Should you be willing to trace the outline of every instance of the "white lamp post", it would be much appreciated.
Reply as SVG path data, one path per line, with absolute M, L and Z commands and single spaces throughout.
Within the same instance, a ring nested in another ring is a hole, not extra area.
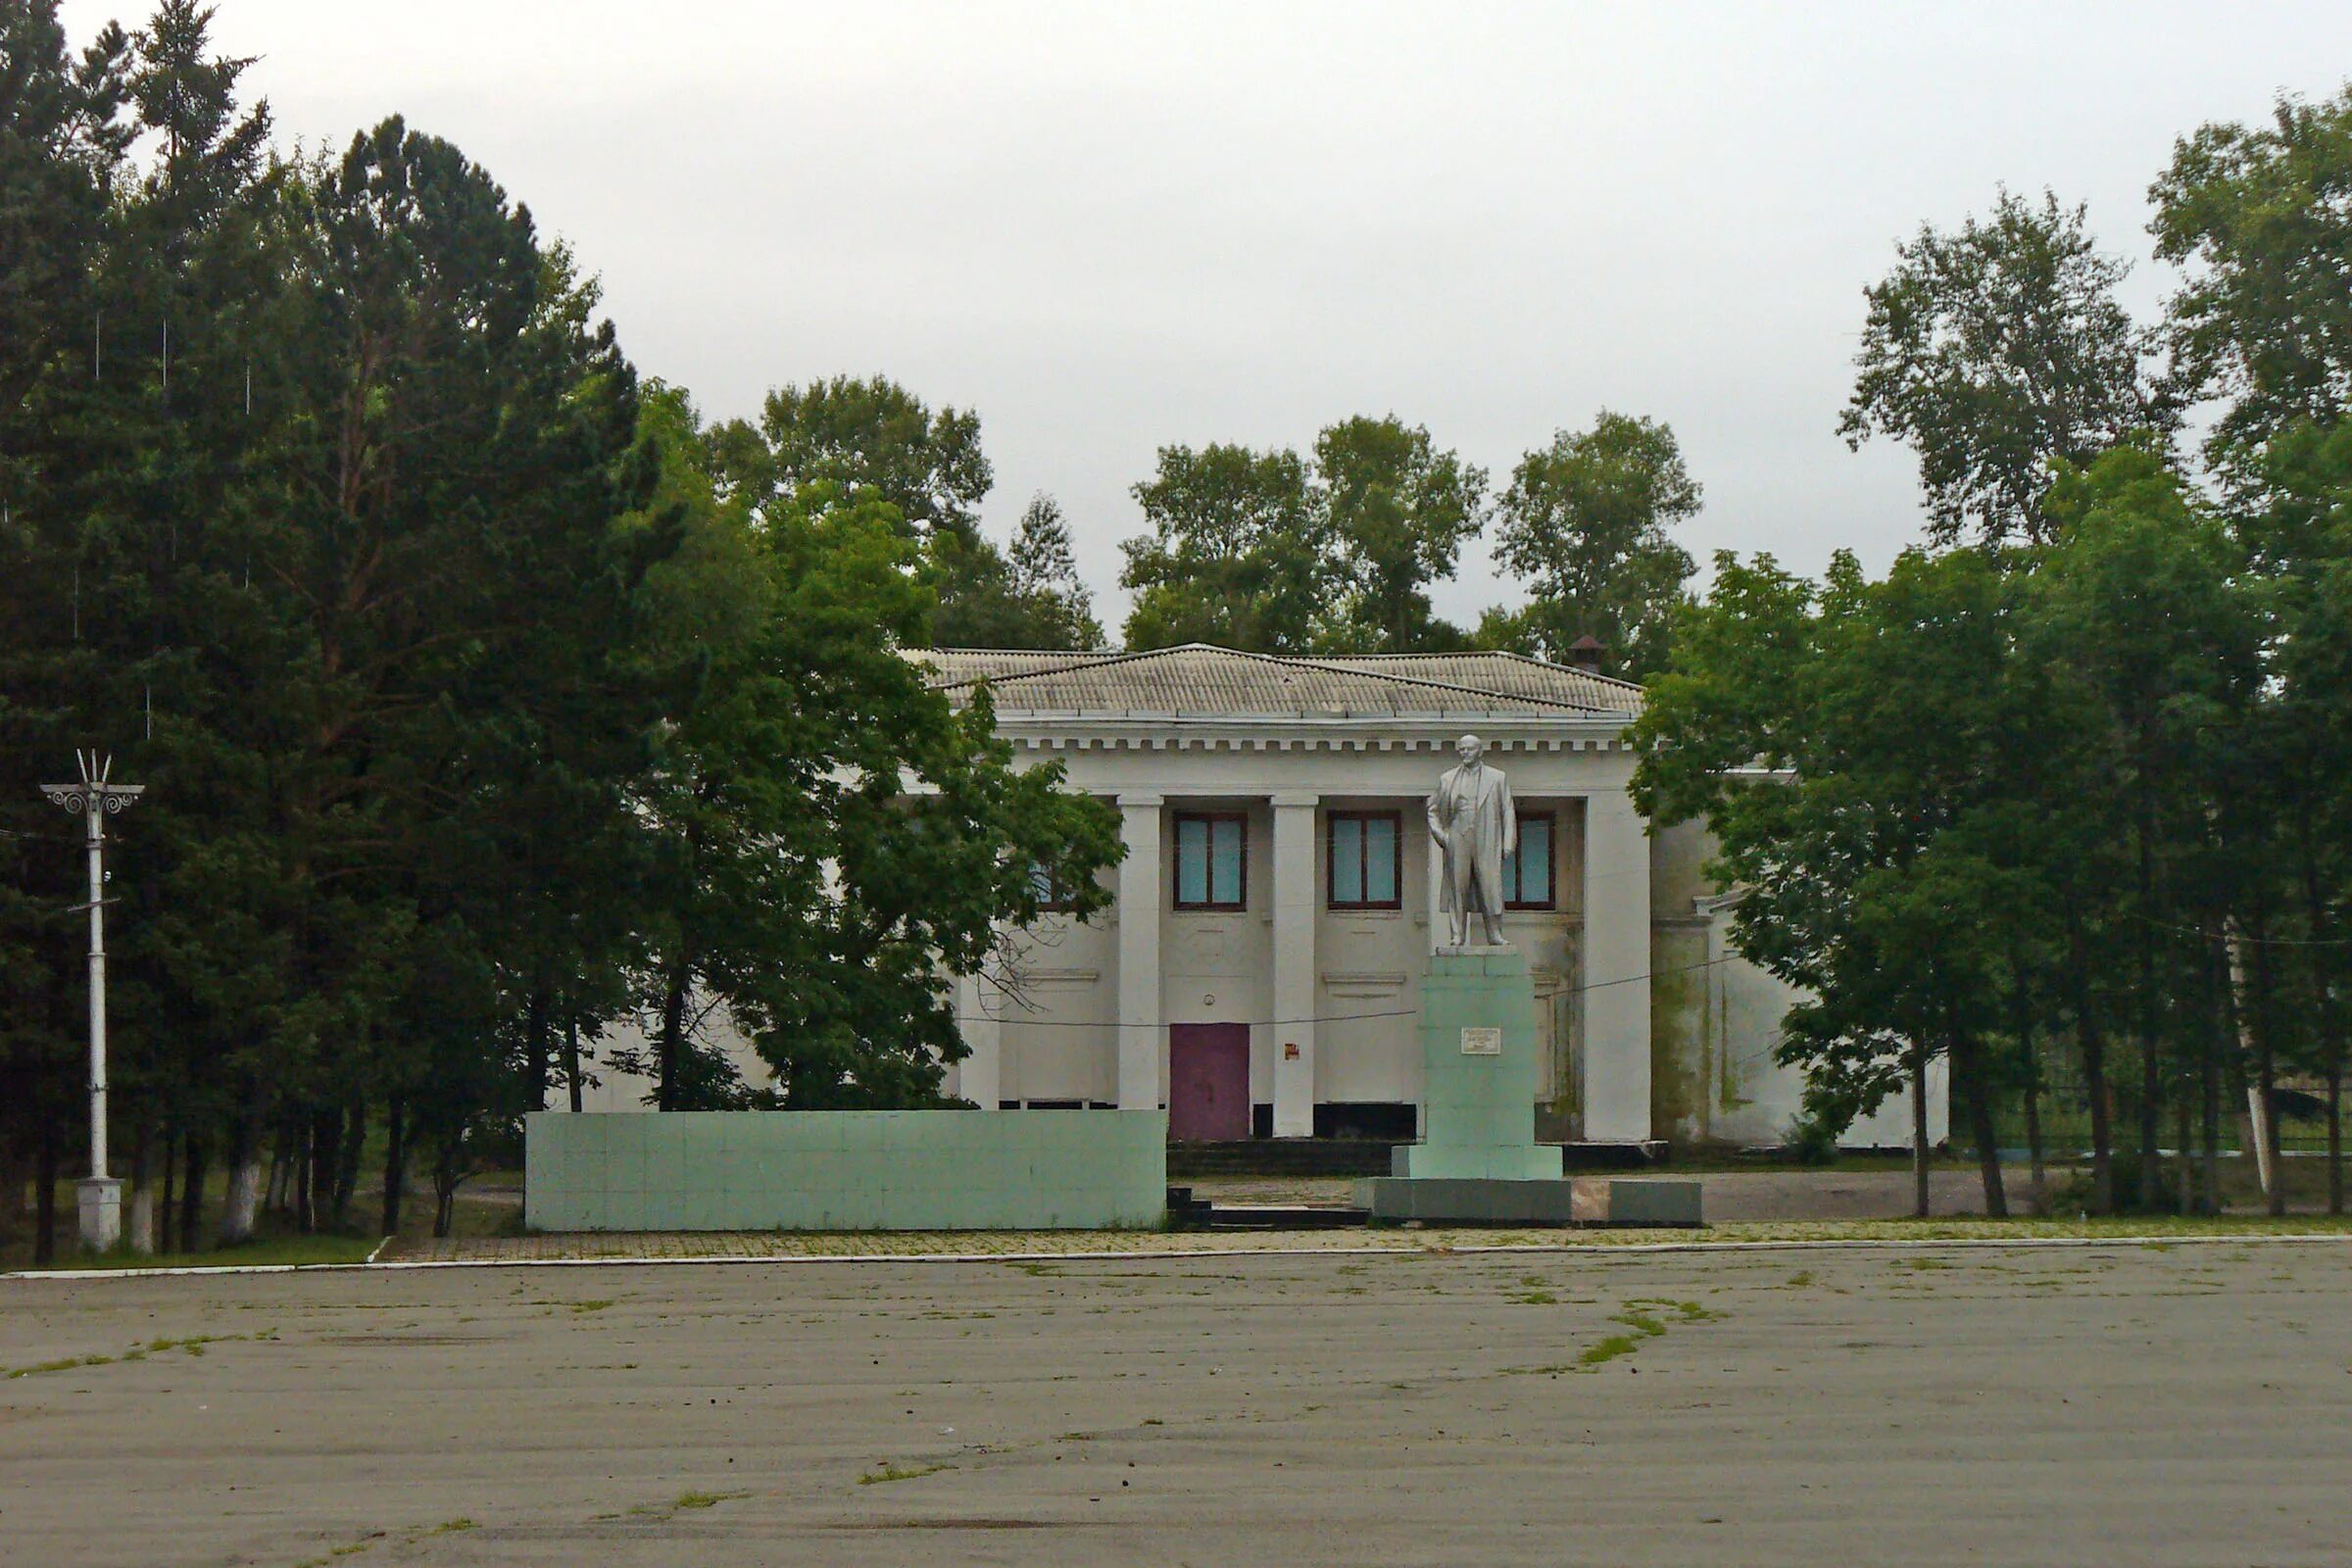
M 143 794 L 143 787 L 110 784 L 111 760 L 93 752 L 76 755 L 80 783 L 42 785 L 42 793 L 53 803 L 83 815 L 85 821 L 89 895 L 89 1082 L 91 1108 L 89 1177 L 77 1185 L 80 1237 L 85 1250 L 103 1250 L 117 1245 L 121 1236 L 121 1183 L 109 1176 L 107 1147 L 106 1011 L 102 848 L 104 816 L 119 813 Z

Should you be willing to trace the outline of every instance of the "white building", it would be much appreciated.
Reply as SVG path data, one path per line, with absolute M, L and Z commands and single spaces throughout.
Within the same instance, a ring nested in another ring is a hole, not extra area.
M 1704 882 L 1705 834 L 1692 823 L 1652 835 L 1626 792 L 1634 761 L 1623 735 L 1642 699 L 1638 686 L 1508 654 L 1278 659 L 1199 645 L 1128 656 L 938 650 L 917 655 L 959 702 L 985 680 L 1017 763 L 1062 762 L 1068 787 L 1117 804 L 1127 848 L 1112 908 L 1086 923 L 1054 913 L 1012 939 L 1004 968 L 962 983 L 956 1007 L 971 1055 L 949 1072 L 949 1089 L 975 1103 L 1004 1107 L 1168 1107 L 1173 1138 L 1412 1137 L 1419 1088 L 1418 989 L 1438 929 L 1425 802 L 1463 732 L 1479 733 L 1510 782 L 1521 826 L 1505 936 L 1531 956 L 1544 1058 L 1537 1136 L 1553 1142 L 1778 1142 L 1800 1105 L 1802 1079 L 1772 1057 L 1789 992 L 1728 948 L 1728 900 Z M 1908 1107 L 1891 1102 L 1847 1134 L 1855 1145 L 1906 1145 Z M 643 1086 L 608 1084 L 602 1102 L 634 1106 Z M 1941 1084 L 1932 1080 L 1931 1133 L 1945 1134 Z

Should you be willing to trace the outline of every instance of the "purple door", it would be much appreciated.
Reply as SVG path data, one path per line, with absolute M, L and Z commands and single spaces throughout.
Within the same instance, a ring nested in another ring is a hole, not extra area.
M 1178 1141 L 1245 1140 L 1250 1136 L 1250 1106 L 1249 1095 L 1250 1028 L 1247 1023 L 1176 1024 L 1169 1025 L 1170 1071 L 1169 1137 Z

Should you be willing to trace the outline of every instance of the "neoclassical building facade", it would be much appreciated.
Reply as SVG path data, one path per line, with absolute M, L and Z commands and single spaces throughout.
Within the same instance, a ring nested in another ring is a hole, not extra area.
M 1023 761 L 1060 760 L 1069 788 L 1116 803 L 1126 847 L 1111 910 L 1085 923 L 1054 913 L 1007 941 L 1003 964 L 961 984 L 956 1007 L 970 1055 L 950 1073 L 954 1091 L 975 1103 L 1007 1107 L 1166 1106 L 1174 1139 L 1412 1137 L 1419 1087 L 1418 987 L 1441 928 L 1425 802 L 1462 733 L 1478 733 L 1510 782 L 1520 824 L 1519 850 L 1506 865 L 1505 937 L 1530 955 L 1544 1050 L 1538 1136 L 1562 1142 L 1777 1142 L 1799 1106 L 1802 1079 L 1772 1056 L 1790 993 L 1729 949 L 1726 897 L 1703 881 L 1704 831 L 1690 823 L 1654 835 L 1627 793 L 1634 762 L 1625 737 L 1642 690 L 1591 671 L 1505 654 L 1282 659 L 1198 645 L 1127 656 L 948 651 L 919 654 L 955 700 L 988 685 L 999 730 Z M 1847 1134 L 1856 1145 L 1907 1142 L 1906 1111 L 1891 1104 Z

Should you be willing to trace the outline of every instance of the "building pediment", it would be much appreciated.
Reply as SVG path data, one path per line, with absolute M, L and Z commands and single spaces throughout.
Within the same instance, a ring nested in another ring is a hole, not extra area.
M 1488 723 L 1620 727 L 1640 710 L 1641 687 L 1585 670 L 1503 653 L 1388 656 L 1276 657 L 1197 644 L 1133 654 L 1055 654 L 1021 651 L 929 650 L 908 653 L 933 670 L 933 685 L 960 703 L 985 684 L 1002 724 L 1050 719 L 1172 724 L 1348 726 L 1392 732 L 1431 724 L 1433 736 L 1450 724 Z

